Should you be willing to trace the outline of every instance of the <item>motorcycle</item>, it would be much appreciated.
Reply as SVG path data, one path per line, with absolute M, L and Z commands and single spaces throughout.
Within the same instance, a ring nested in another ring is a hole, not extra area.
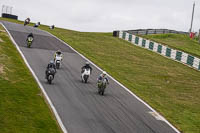
M 104 95 L 105 90 L 107 85 L 107 81 L 106 78 L 104 78 L 98 82 L 98 92 L 100 95 Z
M 30 19 L 27 18 L 24 22 L 24 26 L 28 25 L 30 23 Z
M 47 72 L 47 81 L 50 85 L 51 84 L 53 79 L 54 79 L 55 70 L 52 68 L 50 68 Z
M 28 37 L 27 42 L 27 47 L 30 48 L 33 41 L 33 37 Z
M 90 75 L 90 69 L 88 68 L 86 69 L 84 69 L 82 75 L 81 76 L 82 82 L 87 83 Z
M 28 25 L 29 23 L 30 22 L 26 21 L 24 22 L 24 26 Z
M 59 55 L 58 54 L 55 58 L 56 69 L 59 69 L 61 65 L 61 63 L 62 57 Z

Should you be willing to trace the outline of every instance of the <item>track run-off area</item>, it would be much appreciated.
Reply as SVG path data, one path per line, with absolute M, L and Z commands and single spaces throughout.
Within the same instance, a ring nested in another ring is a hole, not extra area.
M 8 31 L 16 45 L 22 53 L 25 59 L 28 63 L 31 69 L 37 78 L 39 83 L 42 87 L 44 92 L 46 93 L 46 97 L 51 103 L 50 105 L 53 109 L 56 117 L 60 125 L 64 132 L 73 133 L 174 133 L 179 132 L 161 116 L 160 116 L 152 109 L 141 100 L 139 99 L 110 77 L 108 77 L 110 84 L 107 86 L 104 97 L 97 93 L 97 78 L 102 71 L 92 64 L 93 71 L 87 84 L 81 82 L 81 68 L 87 60 L 82 56 L 72 49 L 72 48 L 50 34 L 44 31 L 31 27 L 3 21 L 0 21 Z M 51 85 L 48 84 L 45 78 L 45 72 L 48 62 L 53 59 L 53 53 L 60 48 L 64 55 L 61 68 L 57 72 Z M 34 35 L 34 41 L 30 49 L 26 47 L 26 37 L 31 31 Z

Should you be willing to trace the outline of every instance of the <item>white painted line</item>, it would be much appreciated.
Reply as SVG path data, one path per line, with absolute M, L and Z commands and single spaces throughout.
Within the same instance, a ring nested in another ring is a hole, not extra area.
M 150 114 L 158 120 L 163 121 L 164 121 L 164 118 L 156 112 L 149 112 L 149 114 Z
M 4 25 L 0 22 L 0 23 L 4 28 L 7 32 L 9 34 L 10 38 L 20 54 L 24 61 L 27 66 L 31 72 L 38 84 L 42 91 L 50 106 L 53 111 L 58 122 L 61 128 L 64 133 L 68 133 L 63 123 L 62 122 L 62 121 L 55 108 L 47 94 L 44 88 L 40 82 L 36 75 L 28 63 L 28 62 L 22 52 L 17 44 L 13 38 L 10 33 Z
M 164 122 L 168 124 L 172 129 L 174 129 L 175 132 L 180 133 L 174 126 L 170 123 L 161 115 L 157 112 L 149 105 L 141 99 L 127 88 L 119 82 L 112 77 L 112 76 L 108 74 L 109 77 L 123 88 L 133 96 L 139 101 L 149 108 L 153 112 L 157 114 L 161 117 L 162 117 Z M 81 56 L 83 58 L 89 62 L 93 65 L 98 69 L 101 71 L 103 71 L 101 68 L 94 64 L 94 63 L 84 56 L 77 51 L 68 44 L 54 35 L 46 31 L 44 31 L 50 34 L 54 37 L 56 38 L 69 47 L 75 52 Z

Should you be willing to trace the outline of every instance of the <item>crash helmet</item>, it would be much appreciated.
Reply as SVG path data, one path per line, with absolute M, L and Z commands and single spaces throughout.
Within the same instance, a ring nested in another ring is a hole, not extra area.
M 90 64 L 88 61 L 84 64 L 87 66 L 91 65 Z
M 106 71 L 103 71 L 102 76 L 103 74 L 103 77 L 107 75 Z
M 60 55 L 61 54 L 61 50 L 59 48 L 59 51 L 58 49 L 56 53 Z
M 52 60 L 51 59 L 50 64 L 54 64 L 54 61 Z

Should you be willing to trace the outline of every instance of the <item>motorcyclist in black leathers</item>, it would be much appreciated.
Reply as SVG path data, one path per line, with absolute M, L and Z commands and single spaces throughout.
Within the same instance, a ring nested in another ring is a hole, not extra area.
M 28 34 L 27 39 L 27 41 L 29 37 L 32 37 L 34 39 L 33 33 L 29 33 L 31 34 Z
M 89 68 L 92 74 L 92 67 L 91 67 L 89 62 L 84 63 L 86 64 L 81 68 L 81 73 L 83 73 L 85 69 L 88 69 Z
M 31 34 L 28 34 L 27 39 L 30 37 L 34 38 L 33 33 L 29 33 Z
M 54 76 L 56 72 L 56 66 L 53 60 L 52 59 L 48 65 L 47 64 L 46 75 L 46 80 L 48 76 L 48 71 L 51 67 L 52 68 L 55 70 L 55 73 L 52 73 L 53 75 Z

